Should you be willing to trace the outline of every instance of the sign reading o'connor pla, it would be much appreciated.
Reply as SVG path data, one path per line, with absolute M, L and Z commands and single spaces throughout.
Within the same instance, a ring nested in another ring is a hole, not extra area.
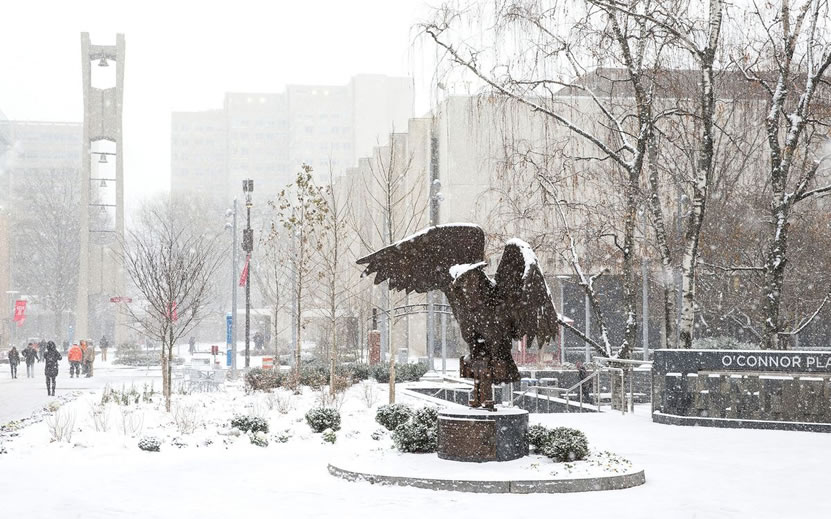
M 741 371 L 764 372 L 809 373 L 831 373 L 831 353 L 825 353 L 801 351 L 770 351 L 750 350 L 720 351 L 704 350 L 655 350 L 654 369 L 660 373 L 678 372 L 691 373 L 702 371 Z

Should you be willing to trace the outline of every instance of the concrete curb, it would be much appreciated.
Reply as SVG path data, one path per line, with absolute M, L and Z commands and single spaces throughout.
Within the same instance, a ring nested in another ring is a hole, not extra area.
M 405 486 L 425 489 L 477 493 L 507 493 L 520 494 L 543 493 L 567 493 L 625 489 L 645 484 L 645 475 L 643 470 L 634 473 L 594 478 L 588 478 L 549 480 L 488 481 L 482 480 L 449 480 L 376 475 L 351 471 L 329 464 L 328 469 L 331 475 L 350 481 L 367 482 L 371 484 Z

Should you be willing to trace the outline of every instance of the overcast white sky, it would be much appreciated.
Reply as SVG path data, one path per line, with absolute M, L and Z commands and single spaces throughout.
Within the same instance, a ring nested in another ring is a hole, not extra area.
M 123 1 L 77 0 L 49 1 L 26 0 L 6 2 L 0 8 L 0 108 L 10 120 L 82 121 L 80 32 L 90 32 L 92 43 L 114 44 L 116 31 L 126 34 L 125 99 L 125 176 L 128 204 L 153 193 L 169 189 L 170 111 L 221 108 L 225 91 L 280 92 L 286 84 L 345 84 L 352 75 L 363 73 L 414 76 L 416 83 L 416 114 L 429 109 L 432 65 L 427 63 L 436 52 L 424 41 L 414 44 L 414 24 L 430 13 L 424 0 L 308 0 L 278 1 L 250 0 L 214 1 L 167 0 Z

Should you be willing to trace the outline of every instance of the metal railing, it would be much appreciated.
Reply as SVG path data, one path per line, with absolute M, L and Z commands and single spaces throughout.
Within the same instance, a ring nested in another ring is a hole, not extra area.
M 625 413 L 628 406 L 630 412 L 634 413 L 634 381 L 633 371 L 636 366 L 652 366 L 653 362 L 651 361 L 598 357 L 593 357 L 596 361 L 619 364 L 625 367 L 615 367 L 607 366 L 605 369 L 620 371 L 621 375 L 620 394 L 622 411 Z M 628 403 L 627 399 L 625 377 L 625 372 L 629 372 L 629 380 Z M 652 392 L 652 381 L 650 376 L 650 399 Z M 612 400 L 614 403 L 614 392 L 612 392 Z

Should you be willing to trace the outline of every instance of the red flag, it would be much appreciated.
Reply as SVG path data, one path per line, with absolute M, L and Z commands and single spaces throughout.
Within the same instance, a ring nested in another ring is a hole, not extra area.
M 17 323 L 18 326 L 22 326 L 25 319 L 25 312 L 27 301 L 25 300 L 17 300 L 15 303 L 14 312 L 14 316 L 13 320 Z
M 250 254 L 246 256 L 246 261 L 240 277 L 239 286 L 244 287 L 246 284 L 248 276 L 249 268 Z

